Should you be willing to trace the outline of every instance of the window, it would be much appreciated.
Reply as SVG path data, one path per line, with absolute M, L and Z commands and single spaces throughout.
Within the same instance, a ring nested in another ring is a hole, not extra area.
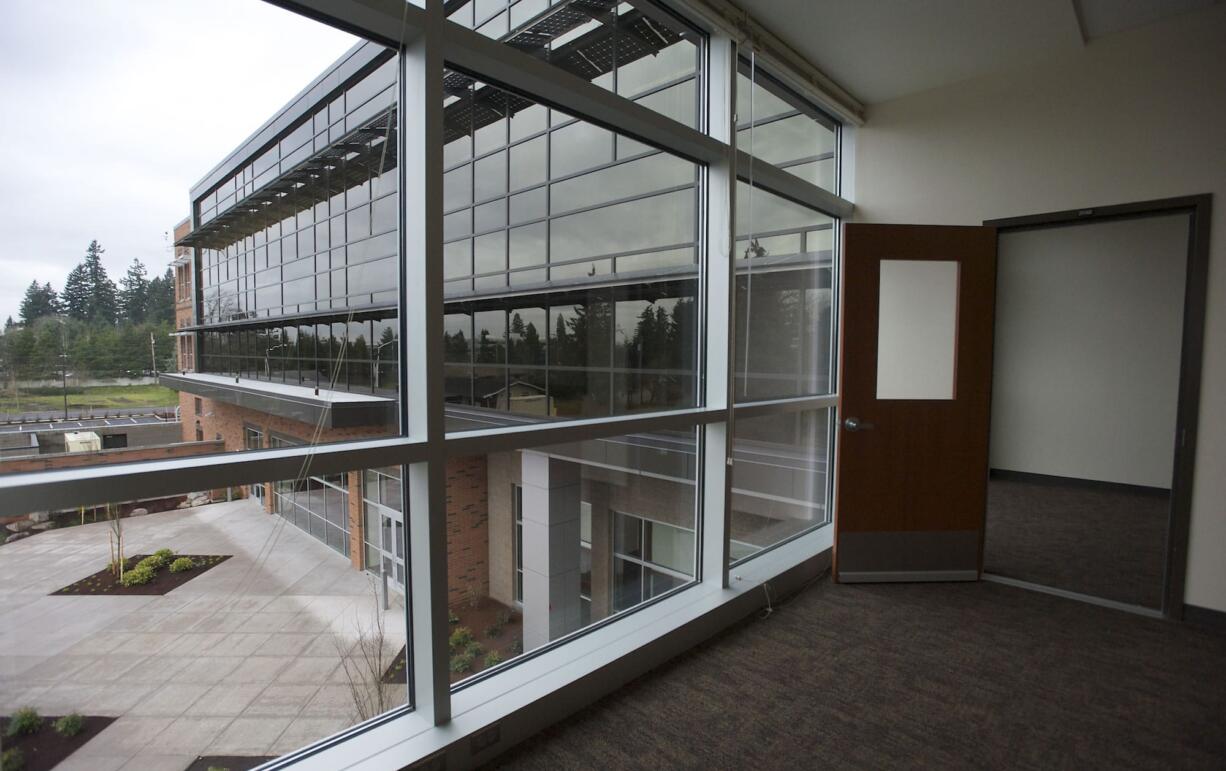
M 560 684 L 616 648 L 605 643 L 672 629 L 675 610 L 729 595 L 721 539 L 745 575 L 775 575 L 800 550 L 813 557 L 828 532 L 838 280 L 837 225 L 851 206 L 838 198 L 838 124 L 755 57 L 738 66 L 729 30 L 701 33 L 671 9 L 649 3 L 523 0 L 450 1 L 441 99 L 409 60 L 421 50 L 364 42 L 324 29 L 283 49 L 281 37 L 318 23 L 252 3 L 282 20 L 264 44 L 286 67 L 325 57 L 282 88 L 249 83 L 271 72 L 256 60 L 195 56 L 180 79 L 207 96 L 223 84 L 237 110 L 209 111 L 261 129 L 203 169 L 171 170 L 189 194 L 188 222 L 174 235 L 173 329 L 179 368 L 159 366 L 184 438 L 218 437 L 194 450 L 248 452 L 240 464 L 196 455 L 125 466 L 61 470 L 72 482 L 31 486 L 0 468 L 0 515 L 23 514 L 36 488 L 39 510 L 74 511 L 102 488 L 126 500 L 97 507 L 104 518 L 140 499 L 154 512 L 140 522 L 171 548 L 228 558 L 195 577 L 190 595 L 225 582 L 226 597 L 175 651 L 212 671 L 226 660 L 289 657 L 283 673 L 298 694 L 286 726 L 260 753 L 311 753 L 319 766 L 341 765 L 357 746 L 381 764 L 385 732 L 364 730 L 379 715 L 396 737 L 426 735 L 425 707 L 451 708 L 530 673 L 529 659 L 547 664 Z M 443 44 L 410 5 L 396 30 L 336 3 L 337 25 L 386 41 L 403 31 L 428 49 Z M 225 714 L 195 753 L 240 743 L 241 711 Z M 224 50 L 266 50 L 240 41 L 247 24 L 228 24 Z M 423 150 L 441 162 L 440 181 L 416 178 Z M 147 336 L 119 326 L 111 332 L 145 353 Z M 169 479 L 190 479 L 198 489 L 162 499 Z M 737 148 L 750 154 L 730 183 L 725 164 Z M 442 123 L 441 145 L 427 148 L 422 126 Z M 257 639 L 262 624 L 276 627 L 278 650 Z M 743 106 L 721 104 L 738 77 Z M 712 442 L 734 416 L 732 443 Z M 736 377 L 731 395 L 715 385 L 730 372 Z M 135 628 L 137 619 L 115 619 L 107 628 Z M 141 168 L 139 178 L 165 178 L 158 168 Z M 44 685 L 14 679 L 26 694 Z M 733 330 L 726 346 L 710 330 Z M 271 100 L 258 116 L 244 106 Z M 713 205 L 736 197 L 735 211 Z M 364 674 L 345 668 L 362 658 Z
M 805 101 L 772 76 L 759 68 L 753 60 L 742 60 L 739 67 L 737 89 L 738 145 L 758 159 L 767 162 L 826 190 L 837 192 L 837 161 L 838 124 L 823 112 Z
M 614 512 L 613 574 L 614 578 L 614 610 L 624 610 L 685 584 L 694 577 L 694 530 L 679 526 L 651 520 L 620 512 Z

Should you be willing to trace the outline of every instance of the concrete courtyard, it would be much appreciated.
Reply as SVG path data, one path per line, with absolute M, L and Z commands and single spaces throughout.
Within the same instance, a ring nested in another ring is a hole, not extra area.
M 48 596 L 51 592 L 105 568 L 109 556 L 106 522 L 50 531 L 0 548 L 0 709 L 6 714 L 21 706 L 34 706 L 43 715 L 81 714 L 119 717 L 59 767 L 97 771 L 113 769 L 184 769 L 199 755 L 275 755 L 287 752 L 354 724 L 358 718 L 341 655 L 356 664 L 359 629 L 371 634 L 381 607 L 371 579 L 340 555 L 249 499 L 124 520 L 125 552 L 129 556 L 166 547 L 183 554 L 227 554 L 233 557 L 163 596 Z M 405 619 L 402 603 L 394 602 L 384 616 L 387 661 L 405 642 Z M 404 702 L 404 686 L 387 686 L 391 705 Z

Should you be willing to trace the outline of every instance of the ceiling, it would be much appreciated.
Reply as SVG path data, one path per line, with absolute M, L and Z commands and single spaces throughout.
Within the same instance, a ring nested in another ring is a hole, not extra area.
M 735 0 L 739 6 L 861 101 L 872 104 L 999 70 L 1033 58 L 1081 48 L 1085 42 L 1214 4 L 1217 0 L 922 0 Z

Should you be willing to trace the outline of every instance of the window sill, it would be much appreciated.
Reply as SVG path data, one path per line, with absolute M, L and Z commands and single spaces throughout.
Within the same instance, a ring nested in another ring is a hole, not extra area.
M 411 712 L 385 718 L 383 723 L 346 738 L 337 737 L 321 747 L 286 757 L 269 766 L 302 769 L 398 769 L 422 759 L 447 755 L 447 768 L 462 768 L 485 762 L 525 738 L 715 634 L 765 605 L 767 594 L 756 592 L 764 583 L 775 582 L 772 598 L 800 585 L 828 567 L 834 529 L 829 524 L 771 550 L 731 570 L 729 589 L 697 584 L 610 624 L 454 693 L 452 699 L 453 719 L 444 726 L 434 726 L 424 717 Z

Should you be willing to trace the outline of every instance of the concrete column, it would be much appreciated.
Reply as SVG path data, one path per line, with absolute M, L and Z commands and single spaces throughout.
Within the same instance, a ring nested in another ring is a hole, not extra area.
M 535 452 L 526 451 L 521 454 L 523 498 L 523 646 L 529 651 L 580 627 L 579 517 L 581 478 L 579 465 Z
M 607 483 L 592 481 L 588 486 L 591 509 L 591 620 L 594 622 L 610 615 L 612 611 L 612 512 L 610 508 L 610 495 Z

